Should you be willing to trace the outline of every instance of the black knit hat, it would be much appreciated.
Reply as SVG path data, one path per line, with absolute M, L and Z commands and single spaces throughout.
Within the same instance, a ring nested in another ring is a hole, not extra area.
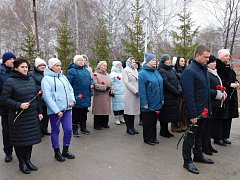
M 209 60 L 207 63 L 208 64 L 213 62 L 217 60 L 217 59 L 214 55 L 210 55 Z

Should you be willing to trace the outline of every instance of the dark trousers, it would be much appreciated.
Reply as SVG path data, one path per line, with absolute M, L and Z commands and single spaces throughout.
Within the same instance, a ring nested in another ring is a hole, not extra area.
M 88 108 L 73 108 L 72 111 L 72 122 L 73 126 L 77 126 L 80 125 L 80 128 L 81 130 L 86 129 L 86 124 L 87 118 Z
M 3 149 L 6 154 L 10 153 L 8 154 L 12 153 L 13 149 L 13 146 L 10 145 L 9 129 L 8 118 L 8 116 L 2 116 L 1 119 L 2 129 L 3 145 L 4 146 Z
M 182 150 L 182 154 L 183 156 L 184 162 L 188 162 L 186 163 L 192 162 L 191 153 L 193 147 L 193 153 L 196 158 L 201 158 L 203 157 L 202 148 L 201 150 L 202 144 L 202 137 L 206 127 L 206 123 L 207 119 L 203 119 L 205 120 L 198 120 L 197 127 L 194 127 L 190 130 L 194 133 L 188 133 L 186 137 L 183 142 Z
M 134 129 L 134 123 L 135 115 L 132 115 L 124 114 L 124 118 L 126 126 L 127 126 L 127 130 L 132 129 Z
M 227 139 L 230 137 L 230 133 L 232 120 L 231 118 L 229 119 L 213 119 L 212 128 L 212 137 L 214 140 L 218 140 Z
M 206 123 L 204 131 L 202 138 L 203 138 L 202 141 L 202 148 L 208 150 L 209 150 L 210 147 L 212 147 L 211 142 L 211 131 L 212 123 L 212 119 L 208 119 L 207 121 L 206 119 Z
M 168 129 L 168 122 L 161 122 L 161 119 L 160 122 L 160 134 L 161 134 L 165 135 L 170 133 Z
M 145 142 L 152 142 L 156 140 L 157 139 L 156 136 L 156 132 L 157 132 L 156 128 L 157 120 L 157 116 L 155 112 L 153 111 L 149 112 L 142 112 L 142 116 L 143 132 L 143 138 Z
M 48 130 L 49 116 L 47 114 L 47 107 L 45 106 L 42 107 L 43 113 L 43 119 L 41 121 L 41 131 L 43 132 L 47 132 Z
M 115 117 L 116 116 L 123 115 L 124 114 L 124 110 L 120 110 L 118 111 L 113 111 Z
M 104 127 L 108 126 L 109 119 L 109 115 L 94 115 L 94 128 Z
M 26 163 L 25 162 L 30 160 L 31 159 L 32 149 L 32 145 L 28 145 L 30 146 L 14 146 L 15 152 L 17 156 L 19 163 L 20 164 Z

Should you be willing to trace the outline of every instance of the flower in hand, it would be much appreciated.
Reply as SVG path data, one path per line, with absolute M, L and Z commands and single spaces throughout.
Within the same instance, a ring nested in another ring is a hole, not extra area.
M 192 130 L 193 128 L 198 126 L 198 125 L 194 123 L 189 123 L 191 124 L 188 124 L 186 131 L 183 133 L 179 140 L 177 144 L 177 147 L 176 147 L 178 150 L 178 145 L 179 145 L 181 141 L 185 139 L 189 133 L 193 133 Z M 208 114 L 209 112 L 207 108 L 204 108 L 203 112 L 196 118 L 197 120 L 205 118 L 209 117 L 208 116 Z

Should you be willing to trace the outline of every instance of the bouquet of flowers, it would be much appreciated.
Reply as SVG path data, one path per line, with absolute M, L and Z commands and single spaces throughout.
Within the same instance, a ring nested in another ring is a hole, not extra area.
M 39 90 L 38 94 L 33 97 L 29 102 L 30 105 L 32 101 L 38 97 L 38 96 L 43 94 L 43 91 L 41 90 Z M 13 121 L 14 124 L 15 122 L 19 116 L 23 113 L 24 109 L 22 109 L 18 115 L 17 115 Z
M 193 133 L 192 130 L 193 127 L 197 127 L 199 125 L 192 123 L 190 123 L 187 127 L 186 131 L 183 133 L 179 140 L 177 144 L 177 147 L 176 147 L 178 150 L 178 145 L 179 145 L 181 141 L 185 139 L 189 133 Z M 204 118 L 206 118 L 208 115 L 208 109 L 206 108 L 204 108 L 204 110 L 197 118 L 197 120 Z
M 216 88 L 216 90 L 220 90 L 223 94 L 226 90 L 226 87 L 219 85 L 217 85 Z M 221 102 L 221 106 L 222 108 L 223 104 L 224 99 L 222 97 Z

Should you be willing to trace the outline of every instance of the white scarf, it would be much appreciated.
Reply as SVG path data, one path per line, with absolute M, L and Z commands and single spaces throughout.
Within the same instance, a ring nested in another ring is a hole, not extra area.
M 220 77 L 219 76 L 217 72 L 217 69 L 213 70 L 213 69 L 208 68 L 208 72 L 212 74 L 218 78 L 220 82 L 221 87 L 222 86 L 222 82 Z

